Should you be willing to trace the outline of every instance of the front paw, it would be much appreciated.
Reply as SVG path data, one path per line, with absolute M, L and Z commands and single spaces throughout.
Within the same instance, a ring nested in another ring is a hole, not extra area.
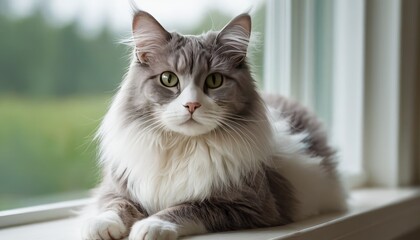
M 178 227 L 176 224 L 166 221 L 162 220 L 157 217 L 151 216 L 151 217 L 141 220 L 135 223 L 132 228 L 128 240 L 173 240 L 177 239 L 178 235 Z
M 107 211 L 95 217 L 88 219 L 84 225 L 82 229 L 82 240 L 116 240 L 121 239 L 127 235 L 128 231 L 118 214 L 113 211 Z

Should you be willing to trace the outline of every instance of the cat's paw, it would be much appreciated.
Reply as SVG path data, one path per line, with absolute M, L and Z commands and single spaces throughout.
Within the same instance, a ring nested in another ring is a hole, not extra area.
M 176 224 L 166 221 L 162 220 L 157 217 L 151 216 L 151 217 L 141 220 L 135 223 L 132 228 L 128 240 L 176 240 L 178 237 L 178 227 Z
M 118 240 L 123 238 L 127 236 L 128 231 L 118 214 L 113 211 L 107 211 L 95 217 L 88 219 L 82 228 L 82 240 Z

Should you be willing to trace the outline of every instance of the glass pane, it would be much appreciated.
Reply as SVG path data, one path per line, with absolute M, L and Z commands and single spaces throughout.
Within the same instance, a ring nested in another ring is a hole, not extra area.
M 116 43 L 121 39 L 130 35 L 131 11 L 127 1 L 109 0 L 82 1 L 36 0 L 0 0 L 0 7 L 0 169 L 0 210 L 78 198 L 87 196 L 88 190 L 95 186 L 100 175 L 96 166 L 96 145 L 92 140 L 99 123 L 128 65 L 129 48 Z M 227 23 L 235 15 L 251 9 L 254 16 L 254 31 L 261 32 L 261 44 L 264 40 L 264 2 L 247 0 L 223 1 L 208 0 L 204 1 L 138 1 L 138 5 L 152 14 L 169 30 L 176 30 L 185 34 L 196 34 L 212 29 L 218 29 Z M 262 78 L 262 44 L 256 45 L 257 50 L 252 61 L 256 78 L 260 83 Z
M 273 11 L 268 11 L 269 34 L 268 43 L 273 49 L 269 53 L 274 52 L 283 57 L 267 62 L 269 74 L 274 76 L 283 70 L 286 74 L 278 74 L 279 78 L 267 78 L 268 85 L 273 86 L 274 91 L 280 92 L 293 98 L 314 111 L 324 124 L 328 132 L 330 142 L 338 151 L 340 169 L 346 172 L 362 173 L 363 169 L 362 157 L 363 137 L 362 125 L 363 107 L 362 103 L 363 93 L 363 40 L 364 28 L 362 15 L 364 11 L 363 5 L 358 1 L 343 1 L 323 0 L 305 1 L 307 0 L 277 1 L 273 0 L 268 3 L 279 3 Z M 282 19 L 277 17 L 279 13 L 291 13 Z M 278 30 L 281 21 L 283 31 Z M 283 85 L 285 89 L 275 89 Z

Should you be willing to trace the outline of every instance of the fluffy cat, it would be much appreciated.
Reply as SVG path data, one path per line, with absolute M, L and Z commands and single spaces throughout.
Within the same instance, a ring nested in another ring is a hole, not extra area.
M 236 17 L 219 32 L 210 32 L 197 36 L 183 36 L 175 32 L 169 33 L 149 14 L 143 11 L 137 11 L 133 20 L 133 41 L 135 49 L 129 70 L 98 132 L 100 143 L 100 163 L 103 170 L 103 179 L 95 194 L 94 215 L 84 224 L 82 236 L 86 240 L 99 239 L 106 240 L 127 238 L 131 240 L 154 239 L 175 239 L 181 236 L 211 232 L 282 225 L 326 211 L 346 209 L 346 194 L 336 170 L 335 151 L 328 145 L 325 133 L 316 117 L 303 107 L 280 96 L 259 95 L 247 63 L 247 51 L 251 30 L 251 18 L 247 13 Z

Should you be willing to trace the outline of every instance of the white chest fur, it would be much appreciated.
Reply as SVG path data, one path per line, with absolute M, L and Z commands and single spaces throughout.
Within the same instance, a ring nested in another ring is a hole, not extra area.
M 220 169 L 215 162 L 222 162 L 224 157 L 217 149 L 209 145 L 204 141 L 196 141 L 198 142 L 180 144 L 176 149 L 170 150 L 161 150 L 154 147 L 142 149 L 143 154 L 137 159 L 133 159 L 128 167 L 132 170 L 128 178 L 129 190 L 134 197 L 141 202 L 143 206 L 149 213 L 153 213 L 168 207 L 190 200 L 195 200 L 204 199 L 210 195 L 213 185 L 221 184 L 220 177 L 226 174 L 225 169 Z
M 108 113 L 98 134 L 101 141 L 101 160 L 104 167 L 108 168 L 119 176 L 124 175 L 128 181 L 128 189 L 132 197 L 143 205 L 149 213 L 154 213 L 165 208 L 187 201 L 204 199 L 210 195 L 212 191 L 230 184 L 241 185 L 242 177 L 252 171 L 258 171 L 261 164 L 270 154 L 271 150 L 269 129 L 268 125 L 264 125 L 262 121 L 257 124 L 253 123 L 248 126 L 245 134 L 241 134 L 244 130 L 237 130 L 227 133 L 213 132 L 205 136 L 187 137 L 176 134 L 159 134 L 150 132 L 148 128 L 142 128 L 134 124 L 123 125 L 122 115 L 118 110 L 118 101 Z
M 116 157 L 108 158 L 118 175 L 125 172 L 128 182 L 128 189 L 132 197 L 136 199 L 150 213 L 154 213 L 171 206 L 187 201 L 202 200 L 209 196 L 215 188 L 219 188 L 228 184 L 239 184 L 243 175 L 256 168 L 258 162 L 263 156 L 256 157 L 257 151 L 250 151 L 248 145 L 244 144 L 240 148 L 236 143 L 226 139 L 210 138 L 187 138 L 171 139 L 177 143 L 168 148 L 162 147 L 162 143 L 153 136 L 145 137 L 133 142 L 126 138 L 129 136 L 120 133 L 118 134 L 119 141 L 114 137 L 112 142 L 120 143 L 112 146 L 113 151 L 108 154 Z

